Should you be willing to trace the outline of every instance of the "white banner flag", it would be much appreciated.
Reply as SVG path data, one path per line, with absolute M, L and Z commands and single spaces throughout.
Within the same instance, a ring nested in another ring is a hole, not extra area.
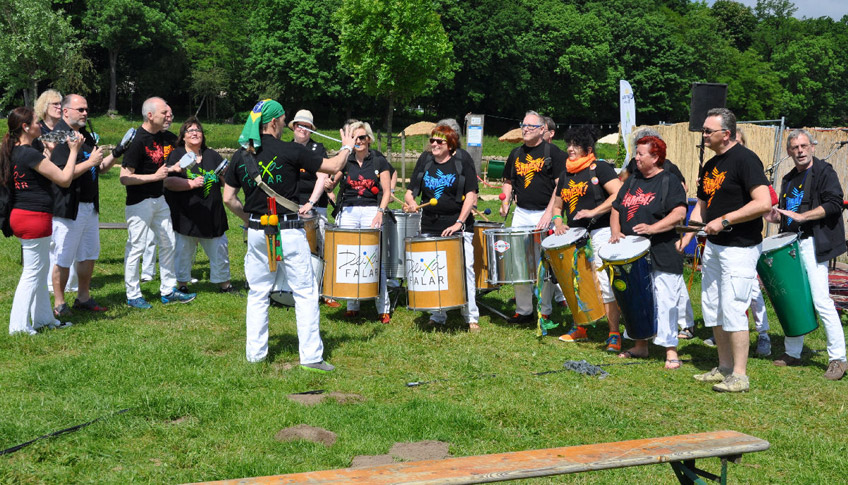
M 629 141 L 629 137 L 636 124 L 636 120 L 635 97 L 632 89 L 628 81 L 624 80 L 620 80 L 620 123 L 622 139 L 626 148 L 626 156 L 623 167 L 626 167 L 631 158 L 631 147 Z

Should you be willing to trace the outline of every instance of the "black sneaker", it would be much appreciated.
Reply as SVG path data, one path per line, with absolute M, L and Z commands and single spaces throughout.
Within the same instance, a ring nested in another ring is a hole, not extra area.
M 508 319 L 508 323 L 516 324 L 531 323 L 534 319 L 533 314 L 523 315 L 516 313 L 512 317 Z
M 53 312 L 55 317 L 62 317 L 71 316 L 72 314 L 71 310 L 67 303 L 63 303 L 57 307 L 54 307 Z

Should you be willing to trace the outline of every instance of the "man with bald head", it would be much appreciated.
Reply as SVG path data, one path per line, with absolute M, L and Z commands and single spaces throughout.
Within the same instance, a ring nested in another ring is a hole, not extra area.
M 195 298 L 195 293 L 185 294 L 178 291 L 174 270 L 175 238 L 170 217 L 170 211 L 164 197 L 163 182 L 170 171 L 180 171 L 179 163 L 169 168 L 164 162 L 176 145 L 177 136 L 168 130 L 173 119 L 172 111 L 164 99 L 156 97 L 146 99 L 142 107 L 143 123 L 125 154 L 121 169 L 120 180 L 127 190 L 125 213 L 128 227 L 128 238 L 125 250 L 125 283 L 128 305 L 134 308 L 147 309 L 152 307 L 142 296 L 140 285 L 140 260 L 146 245 L 146 234 L 149 229 L 153 231 L 159 251 L 161 300 L 163 304 L 189 302 Z
M 82 134 L 84 139 L 82 148 L 79 152 L 74 175 L 75 179 L 69 188 L 54 187 L 53 245 L 51 249 L 52 279 L 54 295 L 54 315 L 66 317 L 72 312 L 65 300 L 64 290 L 69 277 L 71 265 L 75 263 L 79 280 L 77 298 L 72 308 L 91 311 L 106 311 L 91 296 L 89 292 L 94 265 L 99 256 L 99 174 L 108 171 L 116 158 L 110 154 L 104 158 L 103 152 L 86 128 L 88 113 L 88 104 L 85 98 L 76 94 L 68 94 L 61 102 L 62 119 L 55 125 L 54 130 L 76 131 Z M 67 144 L 58 144 L 52 150 L 51 161 L 62 168 L 67 161 L 70 149 Z

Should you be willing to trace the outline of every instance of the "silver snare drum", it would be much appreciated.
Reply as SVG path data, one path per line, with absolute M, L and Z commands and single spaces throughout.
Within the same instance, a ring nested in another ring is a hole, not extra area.
M 396 223 L 389 217 L 385 217 L 383 221 L 382 234 L 382 264 L 385 269 L 387 279 L 398 279 L 405 278 L 404 264 L 405 256 L 404 242 L 406 238 L 416 237 L 419 233 L 421 212 L 407 213 L 394 209 L 393 213 L 397 221 Z
M 485 237 L 489 263 L 489 283 L 497 284 L 536 283 L 538 267 L 541 256 L 541 243 L 548 231 L 544 229 L 536 229 L 532 226 L 497 229 L 490 229 L 483 231 Z

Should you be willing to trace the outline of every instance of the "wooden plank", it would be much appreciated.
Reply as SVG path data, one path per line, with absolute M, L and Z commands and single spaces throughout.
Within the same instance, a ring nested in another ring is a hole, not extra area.
M 104 230 L 109 230 L 113 229 L 118 230 L 127 230 L 127 223 L 119 223 L 99 222 L 99 229 Z
M 288 484 L 327 484 L 331 483 L 368 484 L 462 484 L 494 482 L 642 465 L 664 463 L 712 457 L 722 457 L 766 450 L 770 445 L 767 441 L 735 431 L 717 431 L 684 435 L 546 449 L 391 464 L 355 469 L 351 468 L 210 482 L 203 482 L 228 485 L 243 484 L 267 485 Z

